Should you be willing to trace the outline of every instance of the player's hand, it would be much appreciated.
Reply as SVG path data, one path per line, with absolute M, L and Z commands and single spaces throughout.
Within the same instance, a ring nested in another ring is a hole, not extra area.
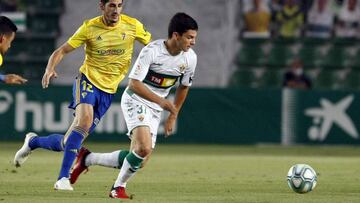
M 162 100 L 159 105 L 165 110 L 169 111 L 172 114 L 177 115 L 177 110 L 174 104 L 170 101 L 166 99 L 162 99 Z
M 27 82 L 27 79 L 24 78 L 18 75 L 14 74 L 9 74 L 5 75 L 4 83 L 9 84 L 23 84 Z
M 50 81 L 50 79 L 55 78 L 57 78 L 58 74 L 54 71 L 56 70 L 52 70 L 46 69 L 46 70 L 43 76 L 42 81 L 42 87 L 44 88 L 48 88 Z
M 177 117 L 178 116 L 174 114 L 170 114 L 165 123 L 165 138 L 169 137 L 173 132 Z

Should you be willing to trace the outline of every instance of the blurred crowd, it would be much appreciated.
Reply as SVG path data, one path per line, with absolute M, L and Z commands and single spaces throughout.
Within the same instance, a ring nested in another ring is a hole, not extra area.
M 345 38 L 360 38 L 360 0 L 241 0 L 240 7 L 242 19 L 241 36 L 247 38 L 262 38 L 277 37 L 290 38 L 303 36 L 307 37 L 322 38 L 338 37 Z
M 24 1 L 26 0 L 0 0 L 0 13 L 5 12 L 10 12 L 23 11 L 24 9 Z

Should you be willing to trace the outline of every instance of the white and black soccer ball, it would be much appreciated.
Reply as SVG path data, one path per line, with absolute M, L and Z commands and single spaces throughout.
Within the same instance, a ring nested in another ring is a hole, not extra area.
M 287 182 L 289 187 L 294 191 L 298 193 L 306 193 L 311 191 L 316 187 L 317 181 L 317 175 L 314 169 L 310 166 L 306 164 L 296 164 L 289 169 L 287 176 Z

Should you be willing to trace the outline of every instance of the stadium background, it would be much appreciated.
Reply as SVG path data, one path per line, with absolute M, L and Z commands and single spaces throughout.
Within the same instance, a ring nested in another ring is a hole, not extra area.
M 166 38 L 168 19 L 177 11 L 187 12 L 199 21 L 200 31 L 195 49 L 199 59 L 195 82 L 178 121 L 176 135 L 166 142 L 193 143 L 226 143 L 249 144 L 261 143 L 290 144 L 299 143 L 330 144 L 359 144 L 358 136 L 359 118 L 356 113 L 358 108 L 359 68 L 359 48 L 358 41 L 338 38 L 325 39 L 302 38 L 292 38 L 248 39 L 240 37 L 241 19 L 241 2 L 233 0 L 214 0 L 209 3 L 205 0 L 189 1 L 143 0 L 125 2 L 124 13 L 134 16 L 144 23 L 149 31 L 153 33 L 153 39 Z M 5 58 L 3 72 L 22 74 L 30 80 L 28 85 L 20 87 L 1 87 L 0 119 L 8 121 L 0 127 L 1 132 L 0 140 L 20 140 L 27 131 L 37 131 L 41 136 L 53 131 L 63 133 L 71 121 L 71 114 L 65 107 L 71 96 L 70 91 L 73 80 L 83 60 L 83 50 L 79 49 L 67 56 L 58 67 L 60 77 L 54 80 L 51 88 L 45 91 L 40 88 L 40 81 L 50 54 L 58 46 L 67 40 L 85 19 L 99 15 L 98 0 L 31 0 L 18 2 L 18 13 L 1 11 L 16 20 L 21 29 L 11 49 Z M 295 55 L 303 58 L 305 65 L 305 70 L 314 82 L 314 89 L 309 91 L 282 89 L 282 75 Z M 127 132 L 119 108 L 121 89 L 109 114 L 90 140 L 113 140 L 126 141 L 126 136 L 120 136 Z M 308 116 L 306 110 L 312 108 L 324 109 L 320 102 L 325 99 L 335 104 L 349 96 L 353 99 L 342 112 L 349 116 L 351 122 L 341 126 L 333 120 L 327 128 L 323 127 L 325 116 Z M 134 58 L 138 53 L 141 47 L 137 44 Z M 120 85 L 126 85 L 127 80 Z
M 153 156 L 145 170 L 141 170 L 128 186 L 129 191 L 137 194 L 131 202 L 182 203 L 256 202 L 278 203 L 298 202 L 321 203 L 360 202 L 358 173 L 359 169 L 358 131 L 360 118 L 359 113 L 359 41 L 334 38 L 324 40 L 308 38 L 294 38 L 246 39 L 239 36 L 243 25 L 240 0 L 126 0 L 124 12 L 137 18 L 144 23 L 155 39 L 166 37 L 168 19 L 177 11 L 187 12 L 198 20 L 200 28 L 199 35 L 195 48 L 199 59 L 194 85 L 179 117 L 175 135 L 165 140 L 161 134 Z M 40 81 L 49 56 L 54 49 L 65 41 L 85 19 L 99 15 L 98 0 L 0 0 L 0 4 L 18 2 L 18 13 L 1 11 L 1 15 L 8 15 L 16 21 L 20 29 L 0 71 L 6 73 L 18 73 L 30 79 L 28 84 L 21 86 L 11 86 L 1 85 L 0 94 L 0 202 L 110 202 L 107 194 L 119 171 L 101 167 L 93 167 L 75 186 L 75 191 L 68 193 L 51 190 L 57 176 L 63 153 L 54 153 L 44 150 L 36 150 L 21 168 L 15 168 L 12 162 L 14 154 L 22 144 L 25 132 L 34 131 L 43 136 L 50 132 L 64 133 L 72 119 L 72 112 L 67 108 L 71 95 L 71 85 L 83 58 L 83 50 L 79 49 L 65 57 L 58 69 L 60 75 L 46 91 L 41 88 Z M 83 145 L 96 152 L 106 152 L 128 148 L 128 140 L 119 102 L 126 80 L 122 85 L 111 108 L 102 122 Z M 286 185 L 286 175 L 289 167 L 297 163 L 308 163 L 318 172 L 318 184 L 314 192 L 304 195 L 295 194 Z M 305 72 L 310 75 L 314 85 L 312 90 L 285 89 L 281 87 L 282 77 L 292 58 L 300 56 L 305 62 Z M 137 44 L 134 58 L 142 47 Z

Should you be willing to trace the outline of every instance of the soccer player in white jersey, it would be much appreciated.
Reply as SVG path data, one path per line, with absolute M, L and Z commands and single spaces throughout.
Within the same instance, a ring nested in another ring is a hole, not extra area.
M 135 63 L 129 76 L 130 80 L 128 86 L 122 95 L 121 104 L 122 109 L 128 129 L 128 135 L 131 140 L 130 151 L 117 151 L 110 153 L 91 153 L 88 149 L 82 148 L 78 156 L 70 178 L 71 183 L 75 183 L 79 175 L 91 165 L 99 165 L 116 168 L 121 168 L 118 177 L 113 186 L 109 195 L 112 198 L 130 198 L 125 191 L 126 185 L 129 179 L 142 167 L 149 158 L 155 146 L 158 128 L 163 109 L 170 112 L 165 124 L 165 137 L 169 136 L 172 132 L 179 112 L 185 100 L 192 82 L 197 62 L 197 57 L 195 53 L 191 48 L 195 44 L 198 28 L 197 22 L 191 17 L 184 13 L 177 13 L 170 21 L 168 33 L 168 39 L 158 40 L 151 43 L 143 48 Z M 172 102 L 166 99 L 171 89 L 179 80 L 174 102 Z

